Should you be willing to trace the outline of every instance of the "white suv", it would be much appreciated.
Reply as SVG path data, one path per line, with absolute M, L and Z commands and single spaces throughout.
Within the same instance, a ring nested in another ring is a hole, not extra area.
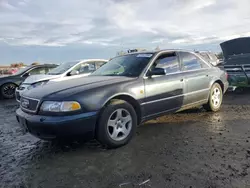
M 102 59 L 87 59 L 85 60 L 81 60 L 70 62 L 65 62 L 61 64 L 57 67 L 53 69 L 46 74 L 42 75 L 34 75 L 30 76 L 24 80 L 21 85 L 17 88 L 15 93 L 16 99 L 19 103 L 22 93 L 33 88 L 49 83 L 62 81 L 70 79 L 82 77 L 87 76 L 89 75 L 100 67 L 107 62 L 108 62 L 108 60 Z

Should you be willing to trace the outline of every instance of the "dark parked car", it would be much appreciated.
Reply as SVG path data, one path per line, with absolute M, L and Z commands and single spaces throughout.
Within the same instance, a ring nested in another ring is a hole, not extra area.
M 221 47 L 223 52 L 224 60 L 223 68 L 227 71 L 228 75 L 229 87 L 230 90 L 234 90 L 238 88 L 250 87 L 250 37 L 244 37 L 242 38 L 237 38 L 232 40 L 226 41 L 220 44 Z
M 47 140 L 70 136 L 83 136 L 85 133 L 95 138 L 105 145 L 110 148 L 118 147 L 127 144 L 134 134 L 138 124 L 167 113 L 180 111 L 186 109 L 202 105 L 209 111 L 218 111 L 221 106 L 223 95 L 227 89 L 228 85 L 226 73 L 220 69 L 212 66 L 206 62 L 193 52 L 169 50 L 160 51 L 133 53 L 122 56 L 118 56 L 112 59 L 89 76 L 83 78 L 45 85 L 24 93 L 20 101 L 20 107 L 16 112 L 19 123 L 35 136 Z
M 0 77 L 0 93 L 1 97 L 8 99 L 14 98 L 15 96 L 15 90 L 27 77 L 31 75 L 42 74 L 46 74 L 50 70 L 56 67 L 58 65 L 52 64 L 42 64 L 44 65 L 40 65 L 28 66 L 24 68 L 20 68 L 16 73 L 10 76 Z

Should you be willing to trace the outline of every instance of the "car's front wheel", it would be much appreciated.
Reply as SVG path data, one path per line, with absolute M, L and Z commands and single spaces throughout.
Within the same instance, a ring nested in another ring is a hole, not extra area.
M 127 144 L 132 138 L 136 130 L 137 124 L 137 116 L 135 111 L 132 105 L 127 102 L 123 100 L 112 100 L 103 110 L 100 115 L 100 119 L 99 119 L 96 132 L 96 136 L 98 141 L 105 146 L 109 148 L 115 148 L 120 147 Z
M 1 93 L 2 97 L 6 99 L 10 99 L 14 98 L 15 94 L 16 85 L 13 83 L 5 83 L 7 84 L 3 84 L 1 87 Z
M 218 83 L 214 83 L 212 86 L 210 91 L 208 103 L 205 105 L 204 106 L 204 107 L 206 110 L 216 112 L 220 110 L 223 98 L 223 92 L 221 87 Z

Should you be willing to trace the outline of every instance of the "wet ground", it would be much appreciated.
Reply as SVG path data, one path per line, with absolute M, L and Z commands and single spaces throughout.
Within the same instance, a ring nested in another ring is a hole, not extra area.
M 173 187 L 198 187 L 222 188 L 237 187 L 242 188 L 250 186 L 250 90 L 239 94 L 231 93 L 225 96 L 223 107 L 220 113 L 208 113 L 199 108 L 172 115 L 165 116 L 150 122 L 138 128 L 136 137 L 127 146 L 114 150 L 105 150 L 94 141 L 86 143 L 51 143 L 39 140 L 25 133 L 16 122 L 15 116 L 16 102 L 12 100 L 0 100 L 0 187 L 41 187 L 48 188 L 52 187 L 101 188 L 113 188 L 150 187 L 154 188 Z

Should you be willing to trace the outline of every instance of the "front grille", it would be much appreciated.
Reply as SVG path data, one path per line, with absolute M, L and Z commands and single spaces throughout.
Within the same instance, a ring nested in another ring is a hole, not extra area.
M 26 97 L 21 97 L 20 102 L 21 108 L 27 111 L 34 112 L 36 112 L 37 108 L 39 104 L 39 100 L 35 99 L 25 98 Z

